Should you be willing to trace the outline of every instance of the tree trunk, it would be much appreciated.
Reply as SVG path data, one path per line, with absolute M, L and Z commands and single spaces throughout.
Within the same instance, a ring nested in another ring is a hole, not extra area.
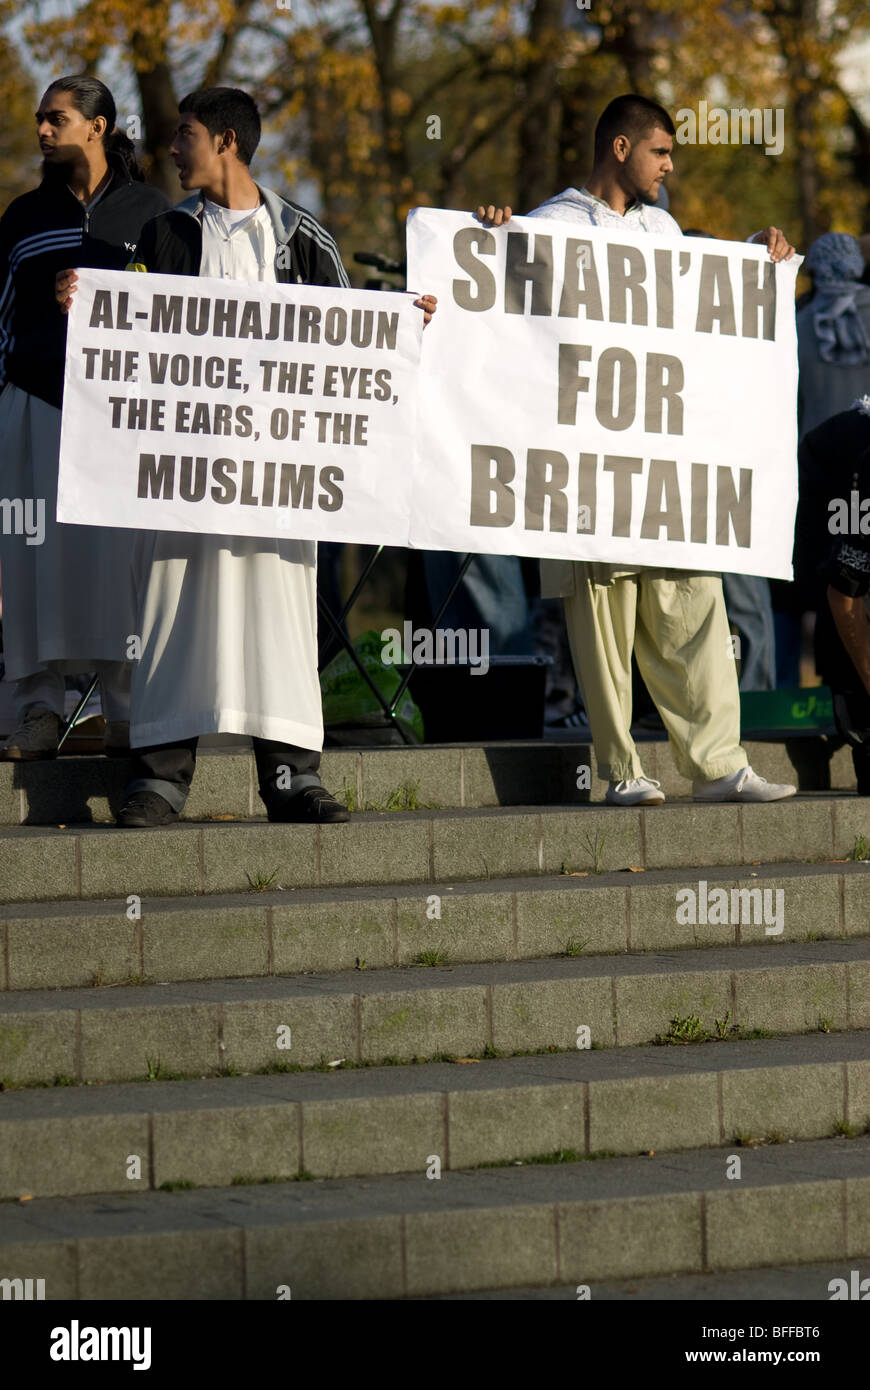
M 820 179 L 816 144 L 820 136 L 818 93 L 825 83 L 824 75 L 813 71 L 823 59 L 819 30 L 818 0 L 777 0 L 770 13 L 770 22 L 776 34 L 785 64 L 787 86 L 793 102 L 793 126 L 797 149 L 795 168 L 799 212 L 804 249 L 826 229 L 818 212 Z
M 531 210 L 558 191 L 553 187 L 556 150 L 556 132 L 559 107 L 557 81 L 559 56 L 563 34 L 563 0 L 536 0 L 530 19 L 528 37 L 532 50 L 526 70 L 524 106 L 518 133 L 517 196 L 518 209 L 522 212 Z
M 168 152 L 178 120 L 177 102 L 172 77 L 167 65 L 162 64 L 150 71 L 137 73 L 143 113 L 143 141 L 147 162 L 148 181 L 159 188 L 173 201 L 178 201 L 183 195 L 174 162 Z
M 648 9 L 637 4 L 635 0 L 620 0 L 613 6 L 613 20 L 617 30 L 616 37 L 609 43 L 602 44 L 602 51 L 612 53 L 619 58 L 625 70 L 629 92 L 655 99 L 650 64 L 651 50 L 648 40 L 650 29 L 650 15 Z
M 405 205 L 413 186 L 403 124 L 394 111 L 393 97 L 396 90 L 396 52 L 399 22 L 404 8 L 405 0 L 394 0 L 385 18 L 378 17 L 374 0 L 359 0 L 371 38 L 381 100 L 384 153 L 390 183 L 392 216 L 399 244 L 404 245 Z
M 166 35 L 170 28 L 167 0 L 152 0 L 146 7 L 155 16 L 156 22 L 143 30 L 132 29 L 129 38 L 130 51 L 134 61 L 143 114 L 143 143 L 149 182 L 159 188 L 173 201 L 178 201 L 182 194 L 174 163 L 168 152 L 178 120 L 177 98 L 169 61 Z

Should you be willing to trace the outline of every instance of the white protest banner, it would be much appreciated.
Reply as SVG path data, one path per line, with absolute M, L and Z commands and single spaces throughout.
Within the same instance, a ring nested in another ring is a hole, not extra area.
M 415 424 L 415 398 L 423 315 L 406 294 L 82 269 L 70 316 L 65 375 L 57 518 L 59 522 L 252 536 L 406 544 Z
M 487 229 L 466 214 L 417 208 L 408 220 L 408 284 L 438 295 L 438 310 L 425 335 L 422 356 L 411 542 L 413 546 L 743 573 L 790 579 L 797 483 L 795 279 L 801 257 L 773 264 L 764 246 L 644 234 L 536 218 L 512 218 L 506 227 Z

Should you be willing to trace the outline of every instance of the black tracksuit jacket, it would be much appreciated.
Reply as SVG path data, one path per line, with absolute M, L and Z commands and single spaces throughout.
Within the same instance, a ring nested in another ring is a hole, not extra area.
M 55 277 L 58 271 L 82 267 L 122 270 L 131 261 L 144 224 L 169 206 L 169 200 L 157 189 L 131 178 L 123 159 L 109 154 L 112 181 L 89 214 L 62 178 L 51 172 L 38 187 L 13 200 L 0 219 L 0 388 L 9 382 L 57 407 L 61 406 L 66 340 L 66 316 L 62 314 L 55 300 Z
M 335 241 L 310 212 L 262 185 L 257 185 L 271 219 L 276 241 L 275 275 L 278 283 L 346 287 L 350 283 L 341 261 Z M 144 228 L 134 259 L 149 272 L 195 276 L 199 276 L 202 256 L 202 218 L 204 203 L 203 195 L 198 192 L 156 217 Z

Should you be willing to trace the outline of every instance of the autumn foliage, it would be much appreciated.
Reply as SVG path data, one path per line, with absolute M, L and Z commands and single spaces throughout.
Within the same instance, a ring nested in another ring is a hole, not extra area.
M 674 114 L 703 100 L 718 107 L 783 109 L 785 138 L 782 154 L 767 156 L 762 145 L 677 145 L 670 206 L 682 224 L 737 238 L 773 220 L 802 248 L 823 229 L 863 232 L 868 226 L 870 131 L 855 97 L 845 88 L 840 59 L 870 34 L 870 11 L 863 0 L 737 0 L 733 4 L 699 0 L 593 0 L 588 9 L 559 0 L 469 0 L 451 4 L 430 0 L 189 0 L 68 0 L 52 7 L 29 0 L 2 0 L 0 57 L 5 123 L 0 175 L 5 200 L 33 182 L 35 166 L 32 121 L 36 92 L 30 72 L 99 71 L 141 121 L 141 147 L 152 178 L 176 196 L 179 192 L 168 150 L 178 95 L 204 83 L 243 85 L 259 98 L 268 124 L 256 169 L 299 201 L 312 205 L 339 239 L 347 259 L 363 247 L 401 254 L 404 216 L 415 204 L 469 208 L 483 200 L 510 204 L 520 212 L 570 184 L 580 185 L 589 169 L 595 116 L 609 99 L 623 91 L 638 90 L 661 101 Z

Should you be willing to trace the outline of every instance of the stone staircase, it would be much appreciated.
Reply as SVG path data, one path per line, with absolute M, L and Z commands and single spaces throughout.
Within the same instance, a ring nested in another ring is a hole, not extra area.
M 202 752 L 185 822 L 162 830 L 120 831 L 110 825 L 127 767 L 96 757 L 0 768 L 0 1278 L 45 1278 L 48 1299 L 576 1298 L 581 1285 L 594 1297 L 827 1298 L 830 1278 L 870 1273 L 870 876 L 853 855 L 859 836 L 870 837 L 870 804 L 854 796 L 850 758 L 797 758 L 805 791 L 791 803 L 694 806 L 662 743 L 646 744 L 645 766 L 670 796 L 665 806 L 631 810 L 601 806 L 602 783 L 578 787 L 589 746 L 567 743 L 327 752 L 323 781 L 359 810 L 347 826 L 269 826 L 260 816 L 248 750 Z M 686 921 L 677 894 L 704 885 L 741 909 L 727 921 Z M 753 767 L 771 780 L 796 780 L 783 743 L 747 744 Z M 782 894 L 781 932 L 754 910 L 753 890 Z

